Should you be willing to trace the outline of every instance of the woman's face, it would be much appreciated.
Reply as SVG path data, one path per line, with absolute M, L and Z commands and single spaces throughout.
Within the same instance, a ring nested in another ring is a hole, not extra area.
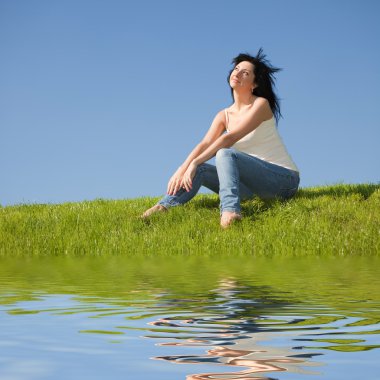
M 251 92 L 256 85 L 254 83 L 255 76 L 253 71 L 255 66 L 250 62 L 246 61 L 243 61 L 236 65 L 231 74 L 229 82 L 231 87 L 235 89 L 243 88 L 247 88 Z

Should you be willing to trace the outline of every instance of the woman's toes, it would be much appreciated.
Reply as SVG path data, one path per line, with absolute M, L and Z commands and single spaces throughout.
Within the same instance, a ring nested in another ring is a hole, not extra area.
M 220 223 L 222 228 L 226 228 L 231 225 L 234 221 L 238 221 L 242 219 L 242 215 L 234 212 L 223 212 L 222 214 Z
M 156 205 L 152 207 L 144 212 L 141 216 L 142 219 L 144 219 L 148 217 L 152 214 L 156 212 L 164 211 L 168 211 L 167 210 L 164 206 L 160 205 Z

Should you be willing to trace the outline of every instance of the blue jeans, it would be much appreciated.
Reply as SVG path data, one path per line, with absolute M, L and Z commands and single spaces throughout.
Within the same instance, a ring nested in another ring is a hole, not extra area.
M 157 203 L 167 208 L 180 205 L 186 203 L 195 196 L 202 185 L 219 194 L 220 200 L 220 214 L 225 211 L 240 213 L 241 211 L 240 201 L 252 198 L 256 195 L 262 199 L 271 199 L 275 198 L 286 199 L 292 198 L 296 193 L 298 189 L 300 180 L 299 173 L 281 166 L 265 161 L 232 148 L 222 148 L 216 154 L 216 166 L 206 163 L 199 165 L 194 176 L 192 184 L 192 189 L 188 192 L 182 188 L 173 195 L 166 195 Z

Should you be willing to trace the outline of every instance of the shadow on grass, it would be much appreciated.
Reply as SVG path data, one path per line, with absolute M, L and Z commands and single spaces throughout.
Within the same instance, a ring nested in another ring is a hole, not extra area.
M 357 194 L 366 199 L 370 197 L 375 191 L 380 190 L 380 184 L 338 184 L 333 185 L 305 188 L 300 188 L 297 193 L 293 198 L 286 200 L 279 199 L 263 200 L 257 197 L 247 200 L 242 201 L 241 205 L 243 214 L 248 217 L 254 217 L 271 209 L 280 204 L 286 204 L 291 202 L 295 202 L 300 199 L 314 199 L 323 196 L 330 196 L 334 198 L 345 197 L 350 195 Z M 219 197 L 215 194 L 200 194 L 193 199 L 192 202 L 194 208 L 202 208 L 219 210 Z
M 380 184 L 341 184 L 325 186 L 306 188 L 300 188 L 295 198 L 300 198 L 313 199 L 322 196 L 331 196 L 335 198 L 340 197 L 345 197 L 349 195 L 357 194 L 361 196 L 366 199 L 372 195 L 375 191 L 380 189 Z
M 242 212 L 244 216 L 253 218 L 259 214 L 264 212 L 274 207 L 280 203 L 286 203 L 292 200 L 281 200 L 277 199 L 267 200 L 262 200 L 257 197 L 247 200 L 243 200 L 241 203 Z M 205 209 L 214 210 L 219 213 L 219 207 L 220 203 L 219 198 L 216 194 L 203 194 L 199 195 L 192 200 L 192 207 L 196 209 Z

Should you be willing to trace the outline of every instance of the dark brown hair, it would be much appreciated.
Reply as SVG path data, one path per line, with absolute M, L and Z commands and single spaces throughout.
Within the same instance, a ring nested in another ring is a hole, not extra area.
M 254 67 L 254 74 L 255 78 L 254 83 L 257 85 L 252 92 L 253 95 L 263 97 L 267 99 L 269 103 L 277 123 L 282 116 L 280 110 L 279 99 L 275 93 L 273 87 L 275 87 L 275 78 L 273 74 L 283 69 L 274 67 L 267 60 L 262 48 L 261 47 L 255 57 L 247 53 L 241 53 L 232 60 L 234 67 L 229 73 L 229 75 L 227 79 L 229 84 L 229 79 L 234 69 L 240 62 L 245 61 L 251 62 Z M 231 87 L 231 94 L 234 101 L 233 90 Z

